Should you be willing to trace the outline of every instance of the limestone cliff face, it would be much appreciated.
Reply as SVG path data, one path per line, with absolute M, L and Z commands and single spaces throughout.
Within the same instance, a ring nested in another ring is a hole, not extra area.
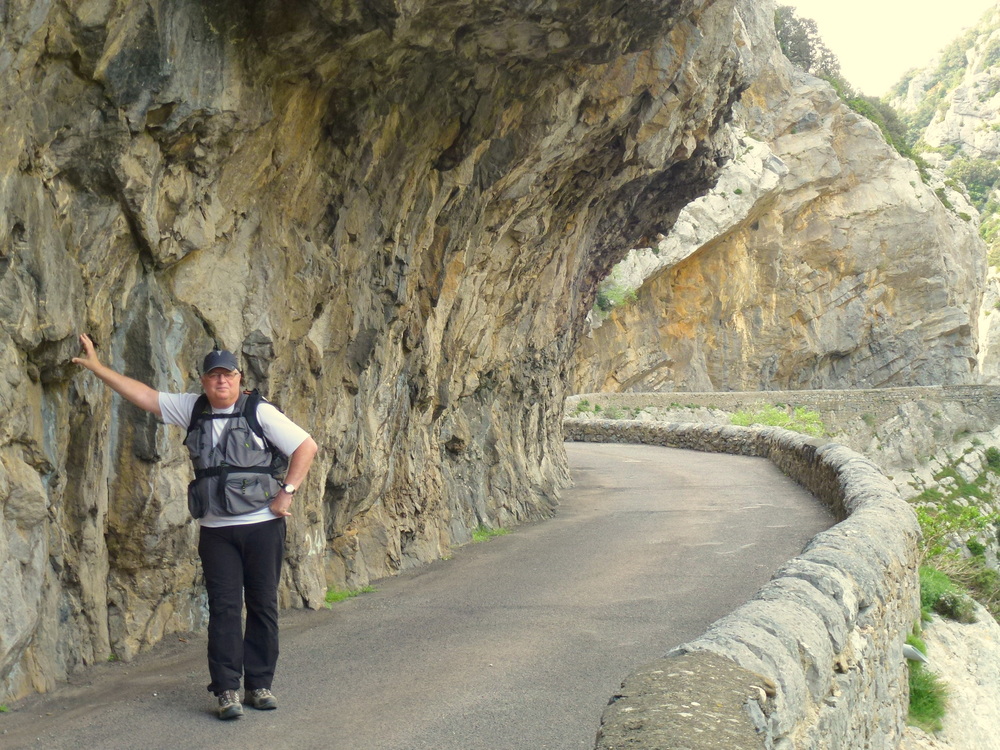
M 0 172 L 0 567 L 0 699 L 45 689 L 83 663 L 131 655 L 169 632 L 200 626 L 205 612 L 184 489 L 190 476 L 179 433 L 124 403 L 70 363 L 79 331 L 90 331 L 105 362 L 164 391 L 195 389 L 198 361 L 214 343 L 240 353 L 249 380 L 313 433 L 322 451 L 295 507 L 282 597 L 284 605 L 319 606 L 327 583 L 354 586 L 443 554 L 479 524 L 506 525 L 548 514 L 567 479 L 561 428 L 566 362 L 601 277 L 640 237 L 666 232 L 678 210 L 710 185 L 731 141 L 724 124 L 736 96 L 754 75 L 755 7 L 737 12 L 733 0 L 514 3 L 171 0 L 64 3 L 27 0 L 3 5 Z
M 1000 3 L 983 15 L 979 22 L 952 42 L 923 69 L 912 71 L 893 88 L 891 102 L 909 122 L 916 149 L 924 160 L 965 189 L 976 205 L 981 234 L 987 245 L 990 265 L 980 319 L 979 371 L 984 382 L 1000 383 L 1000 319 L 995 315 L 1000 292 L 1000 157 L 1000 8 Z
M 978 315 L 985 273 L 985 248 L 978 236 L 974 210 L 959 193 L 936 181 L 926 186 L 913 163 L 896 155 L 872 123 L 850 111 L 827 84 L 797 71 L 775 50 L 769 70 L 742 97 L 736 120 L 744 134 L 715 191 L 686 209 L 674 232 L 642 255 L 663 259 L 643 281 L 635 303 L 620 306 L 582 342 L 575 361 L 574 386 L 578 393 L 602 390 L 765 390 L 963 383 L 975 379 Z M 698 217 L 711 212 L 711 222 Z

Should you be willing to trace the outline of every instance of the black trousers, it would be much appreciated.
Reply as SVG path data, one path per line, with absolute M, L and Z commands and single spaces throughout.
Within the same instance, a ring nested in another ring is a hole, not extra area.
M 277 590 L 284 551 L 286 523 L 283 517 L 272 521 L 243 525 L 200 529 L 199 552 L 205 577 L 209 605 L 208 660 L 211 682 L 207 689 L 216 694 L 226 690 L 238 690 L 243 676 L 245 690 L 271 687 L 279 650 Z M 244 632 L 242 620 L 245 596 L 246 624 Z

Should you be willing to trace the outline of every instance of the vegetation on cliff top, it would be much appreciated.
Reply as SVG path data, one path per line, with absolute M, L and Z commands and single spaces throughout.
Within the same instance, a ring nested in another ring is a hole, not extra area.
M 990 9 L 976 26 L 964 32 L 943 49 L 933 67 L 925 70 L 913 69 L 907 72 L 882 99 L 859 94 L 841 75 L 838 59 L 824 44 L 812 19 L 798 18 L 791 7 L 779 6 L 775 14 L 775 28 L 783 53 L 797 66 L 828 81 L 848 106 L 877 125 L 888 142 L 903 156 L 914 160 L 925 183 L 930 180 L 928 160 L 922 155 L 934 153 L 944 157 L 941 165 L 946 185 L 935 191 L 946 208 L 955 208 L 946 195 L 947 188 L 964 192 L 980 214 L 979 233 L 989 247 L 989 263 L 1000 269 L 1000 161 L 979 153 L 965 153 L 963 144 L 953 142 L 934 148 L 922 139 L 929 126 L 948 111 L 953 92 L 961 86 L 970 70 L 978 75 L 969 93 L 983 103 L 1000 93 L 1000 33 L 1000 16 Z M 923 91 L 915 109 L 898 111 L 889 102 L 905 100 L 915 79 Z M 982 124 L 984 128 L 1000 129 L 999 121 Z M 961 218 L 971 222 L 969 213 L 958 213 Z
M 941 57 L 924 86 L 924 97 L 916 110 L 902 115 L 907 127 L 907 142 L 913 145 L 919 141 L 923 133 L 936 115 L 945 108 L 948 94 L 960 85 L 965 74 L 968 63 L 968 52 L 974 45 L 982 30 L 978 28 L 969 30 L 942 50 Z M 906 96 L 911 81 L 921 72 L 917 68 L 907 72 L 903 77 L 890 91 L 890 97 L 901 98 Z
M 814 19 L 798 17 L 791 6 L 778 6 L 775 12 L 775 31 L 783 53 L 795 66 L 829 82 L 843 101 L 854 111 L 872 121 L 880 130 L 888 143 L 903 156 L 914 160 L 922 171 L 926 165 L 913 150 L 912 143 L 907 140 L 907 124 L 887 101 L 859 93 L 842 75 L 837 57 L 823 42 Z
M 776 9 L 774 19 L 775 31 L 783 54 L 795 65 L 817 77 L 830 78 L 841 78 L 839 59 L 825 44 L 820 36 L 816 22 L 809 18 L 800 18 L 791 6 L 779 5 Z
M 924 140 L 925 133 L 934 122 L 944 118 L 950 107 L 954 92 L 962 86 L 966 86 L 969 102 L 987 103 L 1000 93 L 1000 34 L 1000 16 L 991 8 L 975 27 L 968 29 L 943 49 L 931 68 L 909 70 L 891 89 L 885 100 L 914 102 L 913 97 L 919 95 L 914 108 L 902 111 L 899 117 L 905 126 L 905 141 L 915 154 L 930 153 L 937 154 L 950 187 L 963 187 L 969 199 L 980 212 L 980 235 L 990 248 L 990 264 L 1000 266 L 1000 161 L 979 150 L 969 154 L 964 142 L 950 142 L 933 147 Z M 1000 120 L 982 123 L 980 129 L 1000 130 Z M 915 82 L 920 91 L 909 91 Z

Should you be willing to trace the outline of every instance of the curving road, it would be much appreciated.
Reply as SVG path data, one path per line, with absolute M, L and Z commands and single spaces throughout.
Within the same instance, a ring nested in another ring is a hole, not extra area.
M 274 689 L 283 703 L 277 712 L 253 712 L 234 722 L 219 722 L 210 711 L 202 636 L 176 637 L 134 662 L 93 668 L 71 685 L 0 715 L 0 747 L 57 750 L 286 748 L 336 750 L 572 750 L 593 748 L 602 709 L 628 673 L 705 630 L 706 626 L 750 598 L 778 566 L 799 552 L 808 539 L 834 522 L 822 505 L 765 460 L 654 447 L 567 443 L 576 486 L 565 493 L 556 518 L 518 528 L 514 534 L 458 549 L 453 557 L 378 583 L 376 591 L 322 611 L 283 614 L 281 659 Z

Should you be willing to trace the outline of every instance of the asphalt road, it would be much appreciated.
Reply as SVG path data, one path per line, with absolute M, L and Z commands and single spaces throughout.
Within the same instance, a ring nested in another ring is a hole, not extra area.
M 283 613 L 282 652 L 274 687 L 282 706 L 274 712 L 246 710 L 244 718 L 224 723 L 213 716 L 201 634 L 175 637 L 129 664 L 108 664 L 89 669 L 52 694 L 31 699 L 0 715 L 0 747 L 54 750 L 173 749 L 474 750 L 569 750 L 592 749 L 604 705 L 630 671 L 703 632 L 708 624 L 748 600 L 782 563 L 797 554 L 811 537 L 834 522 L 818 501 L 764 460 L 652 447 L 567 443 L 576 487 L 566 491 L 555 518 L 520 527 L 508 535 L 458 549 L 452 557 L 377 583 L 377 591 L 333 606 L 329 611 Z

